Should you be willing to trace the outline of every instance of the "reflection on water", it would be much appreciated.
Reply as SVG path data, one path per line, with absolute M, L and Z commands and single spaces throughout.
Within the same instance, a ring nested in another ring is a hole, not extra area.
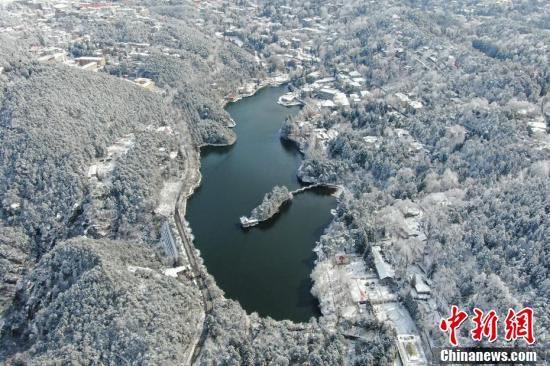
M 227 147 L 207 147 L 202 150 L 202 185 L 190 199 L 187 215 L 195 236 L 195 244 L 200 251 L 207 267 L 227 297 L 237 300 L 248 311 L 279 319 L 290 319 L 296 321 L 307 321 L 310 317 L 319 315 L 317 300 L 310 294 L 311 285 L 310 274 L 313 266 L 314 256 L 312 249 L 331 219 L 330 211 L 335 205 L 335 200 L 326 189 L 317 188 L 298 195 L 271 220 L 249 230 L 241 230 L 238 217 L 248 214 L 275 185 L 285 185 L 292 191 L 300 186 L 295 174 L 300 162 L 300 154 L 292 143 L 282 143 L 279 138 L 279 129 L 286 116 L 297 113 L 298 107 L 286 108 L 276 104 L 277 97 L 285 92 L 284 87 L 264 89 L 254 96 L 230 105 L 227 109 L 237 124 L 235 128 L 238 138 L 235 145 Z

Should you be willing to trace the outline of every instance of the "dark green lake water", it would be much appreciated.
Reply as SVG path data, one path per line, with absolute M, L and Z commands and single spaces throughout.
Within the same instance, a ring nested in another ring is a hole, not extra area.
M 286 116 L 298 113 L 298 107 L 286 108 L 276 104 L 277 98 L 286 91 L 284 87 L 263 89 L 254 96 L 229 105 L 227 109 L 237 124 L 235 128 L 238 138 L 234 146 L 203 149 L 201 161 L 202 183 L 188 203 L 187 217 L 195 236 L 195 245 L 200 250 L 207 268 L 227 297 L 239 301 L 245 310 L 280 320 L 307 321 L 310 317 L 319 315 L 318 303 L 310 293 L 311 285 L 310 275 L 313 265 L 314 255 L 312 248 L 331 219 L 330 210 L 335 207 L 335 199 L 325 192 L 309 191 L 298 195 L 272 220 L 244 232 L 240 227 L 238 218 L 249 213 L 275 185 L 285 185 L 291 190 L 300 186 L 295 173 L 302 157 L 292 144 L 283 144 L 279 138 L 279 129 Z

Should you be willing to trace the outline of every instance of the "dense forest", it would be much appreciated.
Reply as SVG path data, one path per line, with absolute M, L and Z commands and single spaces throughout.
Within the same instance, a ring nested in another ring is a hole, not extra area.
M 186 357 L 200 321 L 202 310 L 197 290 L 191 283 L 183 283 L 163 275 L 157 247 L 161 218 L 153 213 L 163 181 L 166 177 L 182 175 L 183 157 L 171 160 L 166 151 L 177 150 L 184 141 L 177 134 L 188 134 L 183 120 L 176 119 L 177 112 L 161 98 L 127 82 L 99 73 L 88 73 L 67 67 L 38 64 L 12 50 L 13 40 L 2 39 L 2 62 L 3 66 L 0 117 L 2 148 L 0 153 L 1 191 L 0 261 L 2 276 L 0 303 L 3 310 L 0 360 L 9 364 L 107 363 L 136 362 L 172 364 Z M 135 136 L 132 147 L 117 162 L 99 195 L 88 174 L 90 166 L 106 155 L 116 140 L 130 133 Z M 94 235 L 92 228 L 101 220 L 107 221 L 108 232 L 103 235 Z M 95 212 L 98 198 L 103 202 L 100 209 L 109 214 L 101 217 Z M 84 238 L 85 233 L 97 238 Z M 143 269 L 130 271 L 131 266 Z
M 250 54 L 239 48 L 223 42 L 207 34 L 196 31 L 189 13 L 194 9 L 187 9 L 185 15 L 179 13 L 181 6 L 152 6 L 149 11 L 163 17 L 163 26 L 159 30 L 147 22 L 137 25 L 135 21 L 121 18 L 111 22 L 100 22 L 72 17 L 65 17 L 63 21 L 68 30 L 77 30 L 84 29 L 96 41 L 83 43 L 79 50 L 80 55 L 91 55 L 97 50 L 113 46 L 122 42 L 135 42 L 152 44 L 151 51 L 147 56 L 139 54 L 128 59 L 128 51 L 118 50 L 113 59 L 113 66 L 106 67 L 111 74 L 127 73 L 135 76 L 151 78 L 162 88 L 168 90 L 175 106 L 182 111 L 189 120 L 197 143 L 220 145 L 231 144 L 236 140 L 233 131 L 227 128 L 231 123 L 229 115 L 224 110 L 220 100 L 238 88 L 246 80 L 264 75 L 263 71 L 254 61 Z
M 61 364 L 112 364 L 129 363 L 177 365 L 185 358 L 200 321 L 201 306 L 196 289 L 190 284 L 184 284 L 161 273 L 153 253 L 146 247 L 123 241 L 97 240 L 76 238 L 58 244 L 52 251 L 42 257 L 32 270 L 23 278 L 12 304 L 5 314 L 5 320 L 9 327 L 9 333 L 1 338 L 2 359 L 14 364 L 48 365 Z
M 445 14 L 433 14 L 411 6 L 397 5 L 385 8 L 355 3 L 340 10 L 334 19 L 352 19 L 338 41 L 321 46 L 318 51 L 328 75 L 337 72 L 338 60 L 350 60 L 364 76 L 370 92 L 368 100 L 313 117 L 310 109 L 304 109 L 301 116 L 288 120 L 283 127 L 284 135 L 300 144 L 306 158 L 298 172 L 305 181 L 344 184 L 348 189 L 341 198 L 337 217 L 320 242 L 326 254 L 347 250 L 364 254 L 368 264 L 369 247 L 381 244 L 387 248 L 391 261 L 401 275 L 399 282 L 402 295 L 408 292 L 410 267 L 421 266 L 435 291 L 439 314 L 446 314 L 450 303 L 472 310 L 475 306 L 505 314 L 507 308 L 536 307 L 538 341 L 547 344 L 549 337 L 548 298 L 550 238 L 550 160 L 548 132 L 535 131 L 533 121 L 549 124 L 548 101 L 549 72 L 546 48 L 526 47 L 548 42 L 548 37 L 538 29 L 546 26 L 536 21 L 526 28 L 525 15 L 539 20 L 538 3 L 503 11 L 490 22 L 473 26 L 459 14 L 454 16 L 449 8 Z M 339 131 L 324 149 L 298 125 L 307 120 L 316 127 Z M 424 214 L 418 225 L 422 239 L 407 236 L 407 217 L 399 207 L 412 204 Z M 432 317 L 424 308 L 414 307 L 417 324 L 435 338 L 445 342 L 442 334 L 434 330 Z M 394 96 L 397 91 L 422 101 L 423 109 L 405 108 Z M 436 63 L 421 58 L 423 52 L 431 52 Z M 304 83 L 305 77 L 297 74 L 295 83 Z M 304 11 L 315 12 L 315 8 L 304 6 Z M 434 5 L 427 2 L 425 10 Z
M 160 165 L 162 157 L 151 152 L 155 145 L 178 146 L 173 136 L 158 137 L 146 131 L 148 125 L 156 126 L 173 125 L 175 130 L 179 122 L 175 121 L 174 114 L 162 100 L 124 82 L 99 74 L 82 73 L 75 70 L 38 65 L 30 63 L 13 70 L 10 85 L 4 89 L 0 137 L 3 143 L 1 172 L 3 179 L 0 185 L 3 193 L 1 218 L 11 225 L 23 227 L 35 244 L 32 248 L 32 257 L 39 258 L 59 240 L 77 234 L 83 233 L 89 223 L 84 222 L 85 214 L 91 199 L 86 175 L 92 162 L 105 154 L 107 149 L 119 137 L 134 131 L 147 138 L 138 138 L 135 147 L 122 160 L 113 173 L 109 195 L 111 200 L 128 201 L 133 204 L 118 205 L 117 215 L 140 217 L 143 224 L 155 221 L 146 215 L 151 211 L 153 203 L 146 200 L 153 199 L 161 180 L 162 170 L 151 169 Z M 114 229 L 110 236 L 120 237 Z M 113 221 L 127 221 L 121 216 Z M 16 75 L 22 71 L 27 75 Z
M 289 90 L 299 94 L 305 105 L 300 114 L 283 122 L 281 136 L 298 144 L 304 156 L 296 175 L 304 182 L 341 185 L 335 216 L 316 245 L 317 263 L 341 253 L 356 257 L 370 271 L 375 271 L 372 247 L 379 247 L 396 274 L 391 286 L 398 303 L 407 307 L 427 350 L 447 343 L 445 335 L 434 326 L 454 303 L 470 313 L 474 306 L 504 314 L 507 308 L 534 307 L 536 341 L 544 347 L 549 344 L 550 248 L 550 120 L 549 5 L 542 1 L 390 1 L 384 4 L 354 0 L 305 2 L 296 0 L 213 2 L 168 1 L 132 1 L 102 10 L 21 2 L 0 4 L 0 328 L 0 364 L 186 364 L 203 337 L 196 365 L 332 364 L 391 365 L 396 359 L 395 332 L 388 321 L 379 321 L 371 304 L 353 320 L 325 316 L 300 324 L 247 314 L 238 303 L 226 298 L 201 263 L 211 309 L 199 287 L 190 277 L 165 275 L 164 253 L 159 244 L 161 226 L 170 219 L 157 213 L 164 185 L 199 173 L 190 156 L 206 145 L 229 145 L 237 140 L 224 104 L 238 97 L 244 84 L 257 85 L 268 77 L 289 76 Z M 37 62 L 38 58 L 54 49 L 72 62 L 80 57 L 101 57 L 107 63 L 96 73 L 65 62 Z M 351 103 L 322 105 L 317 93 L 328 79 Z M 431 287 L 430 301 L 418 300 L 411 294 L 418 275 Z M 270 215 L 273 206 L 268 198 L 255 215 Z M 155 82 L 153 92 L 137 85 L 139 77 Z M 460 335 L 461 344 L 476 345 L 464 330 Z M 365 337 L 349 336 L 357 328 Z

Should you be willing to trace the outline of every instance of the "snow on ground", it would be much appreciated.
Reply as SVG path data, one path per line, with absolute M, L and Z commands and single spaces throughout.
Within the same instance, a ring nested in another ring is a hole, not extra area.
M 179 273 L 184 271 L 190 267 L 186 266 L 180 266 L 178 267 L 165 269 L 164 274 L 165 275 L 170 277 L 177 278 L 178 274 Z
M 88 178 L 93 178 L 94 177 L 101 181 L 104 180 L 109 180 L 112 172 L 115 169 L 117 160 L 125 155 L 135 143 L 135 137 L 132 133 L 120 138 L 106 149 L 107 152 L 105 156 L 99 159 L 88 168 Z
M 128 265 L 127 268 L 128 271 L 132 273 L 137 273 L 135 272 L 142 273 L 148 273 L 150 274 L 157 279 L 160 278 L 160 274 L 158 273 L 154 270 L 150 268 L 146 267 L 142 267 L 130 265 Z
M 170 216 L 173 212 L 175 208 L 175 204 L 181 187 L 181 181 L 176 182 L 164 182 L 163 187 L 160 193 L 159 198 L 159 203 L 155 211 L 156 214 L 161 215 L 166 217 Z
M 378 279 L 374 279 L 369 281 L 369 286 L 367 291 L 368 299 L 372 304 L 379 304 L 389 302 L 393 302 L 397 301 L 397 296 L 386 286 L 382 285 Z
M 312 274 L 312 278 L 314 282 L 312 292 L 319 300 L 322 313 L 326 316 L 334 316 L 338 314 L 345 318 L 352 318 L 356 315 L 361 312 L 358 301 L 365 292 L 365 281 L 367 277 L 367 273 L 365 264 L 362 258 L 358 256 L 349 256 L 350 259 L 349 264 L 341 265 L 334 264 L 331 259 L 327 259 L 317 264 Z
M 134 273 L 139 270 L 145 272 L 152 272 L 154 271 L 150 268 L 146 267 L 142 267 L 130 265 L 128 265 L 127 268 L 128 271 Z
M 363 312 L 364 305 L 362 303 L 370 302 L 374 304 L 397 301 L 397 297 L 388 287 L 381 284 L 374 272 L 368 270 L 364 261 L 360 256 L 349 256 L 349 263 L 337 265 L 331 259 L 327 259 L 317 264 L 312 274 L 314 282 L 312 293 L 318 297 L 322 312 L 326 317 L 331 316 L 335 319 L 339 316 L 347 319 L 351 319 Z
M 407 310 L 400 303 L 396 302 L 388 303 L 378 304 L 373 306 L 375 313 L 377 317 L 380 321 L 390 321 L 396 330 L 397 334 L 418 334 L 418 332 L 414 322 Z

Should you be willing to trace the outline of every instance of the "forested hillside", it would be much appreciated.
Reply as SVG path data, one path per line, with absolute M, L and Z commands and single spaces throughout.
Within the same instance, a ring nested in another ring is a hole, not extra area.
M 344 337 L 334 332 L 325 324 L 314 319 L 307 323 L 297 324 L 290 321 L 275 321 L 269 318 L 260 318 L 257 314 L 247 315 L 235 301 L 225 299 L 216 302 L 213 314 L 207 318 L 207 324 L 210 336 L 198 361 L 198 365 L 223 364 L 247 365 L 264 364 L 296 364 L 319 365 L 338 365 L 343 363 L 345 359 L 346 345 Z M 392 340 L 393 334 L 390 328 L 373 321 L 369 330 L 374 333 L 372 338 L 358 343 L 354 351 L 357 364 L 374 365 L 390 365 L 395 356 L 395 350 Z
M 151 53 L 146 55 L 137 54 L 128 59 L 128 51 L 120 51 L 120 56 L 112 62 L 118 66 L 110 66 L 106 69 L 113 75 L 128 74 L 153 79 L 161 88 L 169 90 L 175 106 L 184 112 L 196 134 L 195 138 L 199 144 L 232 144 L 235 140 L 234 133 L 226 127 L 231 125 L 230 118 L 220 102 L 225 96 L 233 92 L 250 78 L 263 76 L 264 72 L 249 53 L 235 46 L 221 41 L 206 33 L 197 32 L 196 25 L 192 24 L 195 9 L 181 4 L 173 5 L 154 6 L 149 9 L 151 13 L 163 17 L 162 28 L 156 28 L 148 21 L 137 23 L 122 17 L 110 22 L 100 22 L 68 16 L 63 19 L 67 30 L 84 31 L 91 36 L 94 42 L 84 42 L 75 49 L 79 54 L 90 55 L 99 49 L 116 45 L 122 42 L 134 42 L 151 44 Z
M 1 112 L 2 118 L 0 136 L 3 145 L 1 166 L 3 179 L 0 185 L 2 192 L 2 218 L 12 225 L 21 225 L 36 244 L 33 248 L 33 255 L 38 258 L 59 240 L 70 235 L 84 233 L 85 225 L 81 216 L 89 200 L 88 170 L 94 160 L 102 157 L 108 147 L 121 137 L 132 132 L 145 137 L 138 140 L 135 148 L 128 154 L 114 173 L 115 177 L 111 194 L 113 199 L 134 201 L 134 206 L 128 210 L 139 210 L 144 215 L 148 215 L 152 208 L 151 200 L 160 183 L 162 171 L 155 172 L 151 168 L 159 162 L 159 156 L 155 157 L 147 146 L 156 140 L 155 133 L 147 132 L 146 127 L 177 126 L 169 107 L 165 106 L 161 99 L 125 82 L 101 75 L 80 72 L 76 70 L 31 64 L 27 64 L 16 69 L 11 74 L 13 78 L 5 89 Z M 164 136 L 155 144 L 178 148 L 173 136 Z M 140 154 L 140 164 L 128 170 L 125 165 L 131 167 L 133 154 Z M 117 176 L 123 174 L 129 175 L 122 183 L 117 184 Z M 129 192 L 128 181 L 135 185 L 134 191 Z M 131 211 L 123 210 L 120 215 L 131 215 Z M 143 222 L 152 221 L 144 216 Z M 25 76 L 16 73 L 25 71 Z
M 23 278 L 13 303 L 5 314 L 7 328 L 0 342 L 0 359 L 9 364 L 52 365 L 65 363 L 90 364 L 130 364 L 134 363 L 176 365 L 185 359 L 200 321 L 201 307 L 198 292 L 190 283 L 186 285 L 176 279 L 163 275 L 152 251 L 130 242 L 76 238 L 60 243 L 37 263 L 35 268 Z
M 465 15 L 460 8 L 447 9 L 447 13 L 438 13 L 436 3 L 428 2 L 424 7 L 396 3 L 387 8 L 355 2 L 339 10 L 336 19 L 352 19 L 337 41 L 320 47 L 318 53 L 322 60 L 321 74 L 340 75 L 342 64 L 355 64 L 365 80 L 366 99 L 335 111 L 305 108 L 301 116 L 287 121 L 283 129 L 284 135 L 300 144 L 307 157 L 298 172 L 307 182 L 324 182 L 346 186 L 335 221 L 320 242 L 325 254 L 344 250 L 364 254 L 367 264 L 371 263 L 370 248 L 376 245 L 382 246 L 390 263 L 396 268 L 399 294 L 405 298 L 412 289 L 414 273 L 423 273 L 433 289 L 437 307 L 418 300 L 417 305 L 408 304 L 420 327 L 444 344 L 444 336 L 433 327 L 440 314 L 447 314 L 449 304 L 457 304 L 468 311 L 478 306 L 505 314 L 508 308 L 536 307 L 538 341 L 547 344 L 549 337 L 548 298 L 550 238 L 550 160 L 548 126 L 548 55 L 546 47 L 536 48 L 526 45 L 547 43 L 548 37 L 543 20 L 526 25 L 525 18 L 539 19 L 542 3 L 486 9 L 487 22 L 475 22 L 477 15 Z M 307 124 L 333 132 L 334 137 L 322 145 Z M 308 83 L 306 74 L 294 77 L 297 85 Z M 315 11 L 304 4 L 304 11 Z
M 182 282 L 164 275 L 157 247 L 160 224 L 166 219 L 154 214 L 164 180 L 184 174 L 185 156 L 170 157 L 168 153 L 193 148 L 185 121 L 161 96 L 106 74 L 85 72 L 73 68 L 38 64 L 12 50 L 14 41 L 2 42 L 4 48 L 0 118 L 0 176 L 1 218 L 0 261 L 3 282 L 0 291 L 0 305 L 4 312 L 2 319 L 0 363 L 30 364 L 143 362 L 153 364 L 179 364 L 179 360 L 186 359 L 200 324 L 202 309 L 197 289 L 189 282 Z M 100 164 L 105 171 L 91 174 L 91 168 Z M 87 234 L 95 239 L 81 237 Z
M 83 26 L 98 42 L 82 41 L 69 50 L 77 56 L 91 56 L 100 48 L 124 40 L 157 42 L 159 48 L 144 58 L 118 67 L 106 66 L 104 72 L 90 72 L 67 66 L 35 62 L 33 56 L 17 50 L 17 44 L 31 44 L 35 38 L 15 39 L 1 38 L 0 138 L 3 148 L 0 152 L 0 266 L 3 281 L 0 290 L 0 363 L 42 365 L 65 363 L 146 364 L 185 364 L 190 358 L 202 330 L 204 311 L 200 293 L 195 284 L 184 276 L 175 279 L 165 274 L 164 252 L 158 247 L 161 226 L 167 218 L 157 213 L 165 183 L 181 180 L 199 168 L 186 159 L 202 144 L 226 144 L 235 142 L 229 117 L 223 108 L 224 97 L 253 76 L 260 76 L 262 72 L 249 53 L 215 39 L 207 38 L 177 22 L 152 39 L 139 37 L 140 27 L 118 32 L 121 28 L 61 19 L 67 30 Z M 220 361 L 253 363 L 263 358 L 267 362 L 290 360 L 305 363 L 309 361 L 334 363 L 342 359 L 343 343 L 334 333 L 304 338 L 302 327 L 289 322 L 282 323 L 245 314 L 238 304 L 220 297 L 205 324 L 209 339 L 199 362 L 207 364 Z M 122 66 L 132 77 L 143 76 L 152 78 L 160 90 L 152 92 L 120 78 Z M 261 331 L 262 343 L 247 335 L 249 326 Z M 182 58 L 160 51 L 162 44 L 180 51 Z M 315 328 L 313 333 L 326 332 L 325 328 Z M 306 345 L 318 342 L 313 350 Z
M 235 365 L 390 365 L 396 363 L 401 335 L 417 339 L 418 354 L 433 361 L 435 347 L 449 344 L 436 325 L 455 304 L 471 314 L 475 306 L 504 315 L 507 309 L 534 308 L 536 343 L 544 349 L 550 342 L 550 121 L 549 4 L 544 1 L 423 1 L 393 0 L 382 3 L 357 0 L 192 1 L 176 0 L 160 4 L 155 1 L 73 3 L 12 1 L 0 4 L 0 365 L 106 364 L 177 365 L 189 363 Z M 304 106 L 298 115 L 283 122 L 281 137 L 296 142 L 304 156 L 296 175 L 304 182 L 337 185 L 339 194 L 333 220 L 317 242 L 312 278 L 323 316 L 300 324 L 247 314 L 237 302 L 226 299 L 194 250 L 190 228 L 175 228 L 173 213 L 177 198 L 191 194 L 200 179 L 198 156 L 202 145 L 232 145 L 237 139 L 224 105 L 273 82 L 288 82 L 287 103 Z M 464 328 L 459 334 L 460 345 L 478 345 Z
M 12 227 L 4 227 L 3 224 L 0 228 L 0 266 L 1 270 L 0 277 L 0 313 L 4 311 L 10 304 L 16 290 L 18 281 L 25 275 L 32 261 L 30 254 L 30 244 L 27 236 L 20 229 Z

